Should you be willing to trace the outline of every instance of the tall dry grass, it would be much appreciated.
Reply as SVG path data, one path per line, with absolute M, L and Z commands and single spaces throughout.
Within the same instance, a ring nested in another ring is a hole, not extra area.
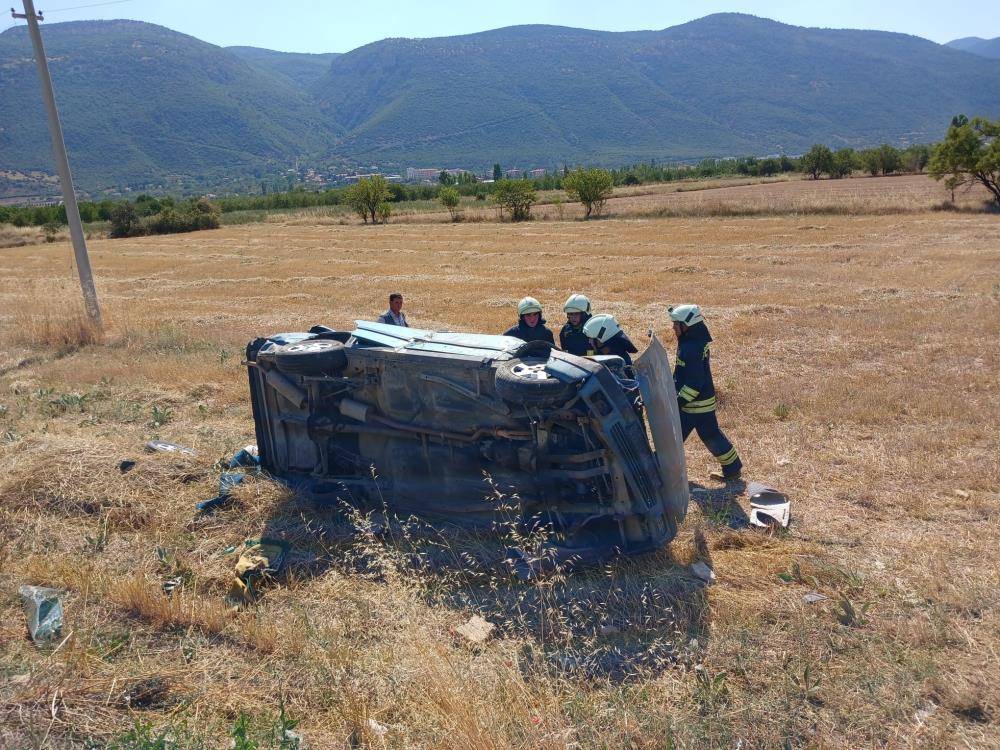
M 85 346 L 100 343 L 103 339 L 103 334 L 91 321 L 82 308 L 75 306 L 42 305 L 40 309 L 18 308 L 11 317 L 10 324 L 11 336 L 9 341 L 16 345 L 32 348 L 53 350 L 61 356 Z

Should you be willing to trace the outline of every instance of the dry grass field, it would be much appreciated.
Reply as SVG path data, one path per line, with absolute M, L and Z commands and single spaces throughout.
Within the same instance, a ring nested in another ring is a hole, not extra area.
M 242 736 L 280 734 L 282 710 L 311 748 L 987 748 L 1000 746 L 1000 585 L 1000 391 L 1000 216 L 936 211 L 853 215 L 803 212 L 789 215 L 648 217 L 579 221 L 338 226 L 295 218 L 192 234 L 90 243 L 109 330 L 101 343 L 67 318 L 78 292 L 66 242 L 0 250 L 0 677 L 0 748 L 248 747 Z M 640 342 L 651 327 L 670 342 L 664 306 L 694 300 L 704 305 L 712 332 L 721 421 L 743 456 L 749 478 L 771 482 L 791 495 L 794 523 L 774 535 L 740 527 L 747 500 L 707 478 L 714 464 L 694 436 L 686 446 L 695 501 L 678 538 L 660 553 L 530 583 L 513 582 L 472 553 L 488 543 L 407 523 L 388 538 L 348 533 L 336 509 L 309 507 L 263 477 L 245 482 L 233 506 L 201 518 L 193 504 L 215 494 L 221 460 L 254 438 L 241 347 L 259 334 L 374 317 L 396 289 L 404 293 L 411 324 L 497 332 L 512 322 L 515 301 L 528 292 L 542 300 L 551 325 L 561 322 L 560 304 L 571 291 L 584 291 Z M 262 532 L 286 538 L 294 547 L 285 571 L 253 606 L 233 611 L 224 603 L 239 545 Z M 27 638 L 17 588 L 23 582 L 66 589 L 64 640 L 40 649 Z M 467 647 L 453 630 L 475 612 L 497 624 L 496 636 L 481 646 Z M 192 446 L 194 458 L 142 453 L 153 436 Z M 734 189 L 764 210 L 784 184 Z M 710 561 L 719 579 L 703 588 L 687 571 L 694 559 Z M 839 185 L 828 181 L 810 201 L 837 206 Z M 174 738 L 161 745 L 134 739 L 141 724 Z M 651 215 L 674 201 L 632 196 Z M 161 583 L 176 576 L 183 584 L 167 597 Z M 809 591 L 829 598 L 806 604 Z
M 902 175 L 831 180 L 811 180 L 795 174 L 768 178 L 738 178 L 696 179 L 617 188 L 605 205 L 604 216 L 611 218 L 670 218 L 811 215 L 884 215 L 946 210 L 981 212 L 985 201 L 990 197 L 985 189 L 964 189 L 956 191 L 954 204 L 942 184 L 925 175 Z M 309 225 L 319 223 L 351 224 L 357 220 L 346 206 L 334 206 L 269 213 L 249 212 L 226 215 L 224 221 L 235 222 L 247 220 Z M 552 190 L 539 193 L 539 201 L 532 209 L 533 219 L 558 221 L 583 218 L 583 211 L 579 204 L 567 202 L 565 192 Z M 451 222 L 449 214 L 433 200 L 395 204 L 391 223 L 414 223 Z M 467 222 L 493 222 L 499 217 L 495 204 L 465 198 L 462 203 L 461 218 Z

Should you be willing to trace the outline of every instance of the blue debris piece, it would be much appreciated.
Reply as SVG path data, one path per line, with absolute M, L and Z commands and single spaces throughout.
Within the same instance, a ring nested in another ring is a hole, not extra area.
M 233 469 L 238 468 L 257 468 L 260 464 L 260 458 L 257 452 L 256 446 L 247 446 L 236 453 L 229 463 L 229 468 Z
M 203 512 L 209 512 L 227 503 L 231 498 L 230 492 L 245 479 L 247 474 L 242 471 L 222 472 L 219 478 L 219 491 L 217 495 L 196 505 L 197 510 Z M 249 445 L 237 452 L 230 461 L 228 465 L 230 469 L 251 469 L 255 474 L 260 472 L 260 460 L 256 446 Z

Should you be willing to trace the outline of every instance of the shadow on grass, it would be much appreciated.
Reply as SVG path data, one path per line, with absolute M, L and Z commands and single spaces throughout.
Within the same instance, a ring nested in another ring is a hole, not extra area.
M 702 514 L 708 522 L 717 525 L 727 526 L 732 529 L 739 530 L 746 529 L 750 527 L 749 517 L 739 502 L 739 498 L 745 494 L 747 485 L 745 481 L 739 480 L 734 482 L 728 482 L 723 487 L 713 488 L 706 487 L 696 482 L 689 482 L 691 499 L 699 508 Z
M 364 508 L 347 492 L 317 500 L 292 493 L 274 506 L 263 535 L 287 540 L 293 548 L 281 577 L 289 586 L 324 574 L 330 567 L 369 580 L 399 583 L 412 588 L 431 607 L 452 609 L 461 619 L 477 614 L 495 625 L 497 635 L 521 643 L 518 661 L 527 671 L 562 674 L 576 679 L 622 681 L 646 679 L 678 663 L 698 662 L 710 631 L 707 585 L 677 559 L 670 547 L 636 557 L 617 557 L 600 564 L 561 569 L 523 581 L 514 574 L 513 552 L 544 556 L 545 539 L 536 530 L 529 538 L 520 533 L 509 508 L 499 507 L 493 529 L 471 530 L 414 516 L 398 517 L 385 508 Z

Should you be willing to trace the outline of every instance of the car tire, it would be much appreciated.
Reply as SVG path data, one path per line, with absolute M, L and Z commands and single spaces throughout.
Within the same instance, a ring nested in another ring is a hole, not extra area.
M 563 382 L 544 371 L 547 358 L 535 357 L 525 357 L 504 361 L 498 365 L 495 375 L 495 387 L 498 395 L 504 400 L 513 404 L 538 406 L 565 402 L 576 393 L 576 384 Z
M 274 361 L 278 370 L 288 374 L 309 375 L 334 374 L 345 368 L 347 364 L 347 357 L 344 344 L 338 341 L 327 339 L 312 339 L 278 347 L 273 350 Z

